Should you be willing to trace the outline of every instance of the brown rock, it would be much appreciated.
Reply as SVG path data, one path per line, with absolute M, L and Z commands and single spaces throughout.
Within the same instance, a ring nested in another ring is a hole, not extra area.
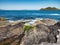
M 40 21 L 42 21 L 42 22 L 49 26 L 52 25 L 53 25 L 58 22 L 52 19 L 45 19 Z
M 17 23 L 17 24 L 4 27 L 0 28 L 0 33 L 1 31 L 0 38 L 0 45 L 15 45 L 19 44 L 21 40 L 24 35 L 23 31 L 24 33 L 23 27 L 24 23 Z

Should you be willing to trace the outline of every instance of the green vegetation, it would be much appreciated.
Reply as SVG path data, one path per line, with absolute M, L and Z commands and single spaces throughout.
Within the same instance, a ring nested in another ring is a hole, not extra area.
M 25 26 L 24 27 L 24 31 L 27 31 L 28 33 L 29 30 L 35 28 L 33 26 L 27 25 Z

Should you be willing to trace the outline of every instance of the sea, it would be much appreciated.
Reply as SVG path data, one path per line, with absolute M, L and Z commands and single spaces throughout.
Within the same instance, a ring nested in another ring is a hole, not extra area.
M 4 17 L 8 20 L 17 20 L 26 19 L 30 19 L 43 18 L 43 19 L 48 18 L 58 20 L 60 20 L 60 10 L 0 10 L 0 17 Z

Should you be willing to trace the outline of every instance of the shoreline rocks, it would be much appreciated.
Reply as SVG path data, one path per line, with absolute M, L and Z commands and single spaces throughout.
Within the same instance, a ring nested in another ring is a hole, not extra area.
M 55 43 L 53 44 L 58 43 L 58 38 L 60 40 L 57 36 L 60 34 L 59 30 L 60 28 L 60 22 L 55 22 L 54 20 L 50 19 L 47 19 L 43 20 L 36 20 L 36 22 L 35 22 L 31 25 L 29 25 L 33 27 L 34 28 L 29 28 L 27 32 L 25 28 L 24 30 L 24 27 L 27 22 L 22 22 L 18 21 L 20 22 L 17 21 L 12 23 L 9 23 L 9 25 L 3 26 L 0 27 L 0 44 L 3 45 L 27 45 L 40 44 L 44 42 L 49 43 Z M 30 22 L 29 20 L 28 24 Z M 28 28 L 27 26 L 26 28 Z M 1 39 L 2 39 L 2 40 L 1 41 Z

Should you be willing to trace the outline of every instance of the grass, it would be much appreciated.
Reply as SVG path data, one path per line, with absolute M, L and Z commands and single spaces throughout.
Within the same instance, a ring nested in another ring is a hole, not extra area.
M 25 25 L 27 26 L 24 26 L 24 31 L 28 31 L 27 32 L 31 29 L 34 29 L 34 27 L 29 25 Z

